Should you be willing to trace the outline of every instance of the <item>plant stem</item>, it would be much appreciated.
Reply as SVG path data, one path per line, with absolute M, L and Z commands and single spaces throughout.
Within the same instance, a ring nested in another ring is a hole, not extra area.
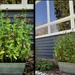
M 11 58 L 10 57 L 11 60 L 11 64 L 12 62 L 12 55 Z
M 2 56 L 2 64 L 3 62 L 3 54 Z

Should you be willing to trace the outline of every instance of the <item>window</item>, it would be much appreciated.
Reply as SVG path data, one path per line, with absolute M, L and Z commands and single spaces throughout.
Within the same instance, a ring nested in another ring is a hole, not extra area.
M 53 1 L 49 1 L 50 5 L 49 3 L 50 7 L 50 22 L 57 20 L 61 18 L 63 18 L 70 15 L 69 8 L 69 0 L 65 0 L 65 3 L 64 0 L 59 1 L 61 0 L 55 0 Z
M 48 34 L 48 27 L 47 26 L 42 28 L 36 29 L 36 36 L 47 34 Z
M 42 31 L 40 31 L 41 30 L 42 29 L 47 26 L 48 28 L 46 29 L 49 29 L 45 31 L 49 31 L 45 34 L 41 34 L 36 36 L 36 38 L 48 37 L 49 36 L 58 35 L 60 32 L 60 34 L 64 34 L 66 32 L 64 31 L 69 32 L 70 32 L 74 29 L 75 31 L 75 0 L 65 0 L 65 3 L 64 0 L 59 1 L 61 0 L 51 0 L 53 1 L 49 0 L 50 1 L 45 1 L 46 3 L 46 7 L 47 5 L 46 9 L 48 9 L 44 12 L 48 12 L 44 14 L 48 16 L 47 17 L 46 20 L 51 21 L 49 22 L 46 21 L 47 23 L 40 25 L 39 24 L 36 28 L 38 34 L 38 32 L 39 31 L 41 32 L 39 32 L 40 34 Z M 38 14 L 38 16 L 42 18 L 42 16 L 39 16 Z M 43 15 L 43 20 L 45 18 Z M 40 8 L 38 9 L 42 11 Z M 43 5 L 39 6 L 42 7 L 42 6 Z M 39 30 L 37 29 L 41 29 L 40 30 Z M 42 1 L 43 3 L 43 0 Z M 37 16 L 36 17 L 37 19 Z
M 51 33 L 62 31 L 71 29 L 71 25 L 70 21 L 71 20 L 67 21 L 55 24 L 51 25 L 50 24 L 50 29 Z
M 35 16 L 36 14 L 35 19 L 36 26 L 39 26 L 47 23 L 47 10 L 46 1 L 43 1 L 39 2 L 37 5 L 36 3 L 35 10 Z

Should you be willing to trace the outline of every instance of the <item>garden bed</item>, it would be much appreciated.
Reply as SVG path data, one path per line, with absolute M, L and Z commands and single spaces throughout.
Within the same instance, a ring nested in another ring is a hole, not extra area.
M 59 70 L 59 67 L 53 64 L 53 59 L 46 60 L 46 59 L 38 59 L 37 62 L 36 62 L 37 64 L 36 64 L 36 70 L 35 73 L 38 73 L 36 75 L 46 75 L 47 74 L 47 75 L 75 75 L 75 74 L 68 74 L 68 73 L 64 73 L 64 72 L 62 72 Z M 46 66 L 47 68 L 45 68 L 45 66 L 42 66 L 48 64 L 48 66 Z M 48 61 L 51 62 L 48 64 Z M 40 61 L 39 63 L 38 61 Z M 48 69 L 47 71 L 46 69 Z M 48 66 L 49 66 L 49 67 Z M 38 69 L 37 69 L 38 68 Z
M 60 71 L 59 68 L 57 68 L 53 70 L 47 70 L 49 71 L 45 70 L 47 71 L 42 71 L 42 74 L 39 75 L 45 74 L 50 75 L 75 75 L 75 74 L 71 74 L 65 73 Z M 39 72 L 40 72 L 40 71 L 39 70 Z

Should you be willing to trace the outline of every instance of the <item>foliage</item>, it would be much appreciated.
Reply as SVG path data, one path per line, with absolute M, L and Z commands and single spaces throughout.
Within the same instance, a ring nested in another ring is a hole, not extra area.
M 57 67 L 54 63 L 54 62 L 51 61 L 50 63 L 48 60 L 40 60 L 36 62 L 36 69 L 41 71 L 48 70 L 52 70 L 56 68 Z
M 34 2 L 34 0 L 28 0 L 29 2 L 29 4 L 33 4 Z
M 8 59 L 12 62 L 17 60 L 24 61 L 24 59 L 29 57 L 31 53 L 30 54 L 30 50 L 31 38 L 33 37 L 29 36 L 29 35 L 33 27 L 33 25 L 29 23 L 30 24 L 26 24 L 26 14 L 19 15 L 15 15 L 14 18 L 13 23 L 11 23 L 11 20 L 9 15 L 7 14 L 6 13 L 6 17 L 4 13 L 0 12 L 0 36 L 1 34 L 0 39 L 0 59 L 3 63 L 3 61 L 7 61 L 7 59 Z
M 75 32 L 71 32 L 73 33 L 67 33 L 63 35 L 60 35 L 56 40 L 54 50 L 55 54 L 54 52 L 54 58 L 58 60 L 58 61 L 69 62 L 75 63 L 75 36 L 74 38 Z
M 69 4 L 69 0 L 65 0 L 65 3 L 64 0 L 59 1 L 61 0 L 54 0 L 54 3 L 55 15 L 57 19 L 63 18 L 70 15 Z M 56 24 L 59 31 L 66 30 L 71 28 L 70 25 L 70 21 L 66 21 L 68 22 L 63 22 L 59 24 Z M 74 3 L 75 3 L 75 2 L 74 1 Z
M 22 0 L 3 0 L 5 1 L 1 0 L 0 1 L 1 3 L 8 4 L 21 4 Z
M 3 0 L 5 1 L 0 0 L 1 3 L 6 4 L 21 4 L 22 2 L 22 0 Z M 29 1 L 29 4 L 33 4 L 34 2 L 34 0 L 26 0 Z

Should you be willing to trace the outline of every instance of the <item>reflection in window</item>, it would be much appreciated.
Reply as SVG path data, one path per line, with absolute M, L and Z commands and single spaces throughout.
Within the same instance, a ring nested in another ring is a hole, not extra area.
M 4 4 L 21 4 L 22 0 L 0 0 L 1 3 Z
M 65 22 L 61 22 L 63 23 L 56 24 L 59 32 L 60 31 L 71 29 L 70 22 L 71 21 L 67 21 Z
M 71 29 L 70 22 L 71 21 L 68 21 L 64 22 L 56 24 L 50 26 L 51 32 L 51 33 L 61 31 Z
M 39 26 L 47 23 L 47 8 L 46 1 L 42 1 L 38 3 L 35 5 L 35 16 L 36 14 L 35 19 L 36 26 Z
M 51 22 L 58 19 L 65 17 L 70 15 L 69 10 L 69 0 L 65 0 L 65 3 L 64 0 L 53 0 L 55 1 L 50 1 L 50 16 L 51 20 L 50 18 Z
M 41 35 L 48 34 L 48 27 L 43 27 L 45 28 L 36 29 L 36 36 Z
M 56 24 L 52 25 L 50 27 L 50 32 L 53 33 L 58 31 L 58 29 L 56 25 Z

